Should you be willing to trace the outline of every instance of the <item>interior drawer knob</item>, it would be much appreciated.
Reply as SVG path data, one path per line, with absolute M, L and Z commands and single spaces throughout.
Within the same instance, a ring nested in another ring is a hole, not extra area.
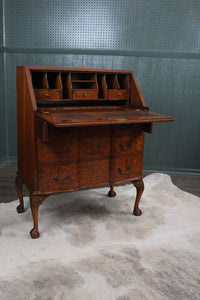
M 118 92 L 118 96 L 121 96 L 123 94 L 119 93 Z
M 46 97 L 49 97 L 49 94 L 45 94 Z
M 84 94 L 85 97 L 89 96 L 87 95 L 89 94 Z

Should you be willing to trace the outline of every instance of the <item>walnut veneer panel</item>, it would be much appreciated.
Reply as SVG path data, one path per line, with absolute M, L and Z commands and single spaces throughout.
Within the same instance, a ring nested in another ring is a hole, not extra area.
M 152 113 L 146 106 L 135 77 L 132 71 L 96 69 L 81 69 L 46 67 L 29 67 L 25 66 L 17 69 L 17 80 L 18 160 L 18 173 L 16 179 L 16 188 L 21 202 L 16 211 L 20 213 L 24 212 L 24 205 L 22 191 L 23 184 L 27 184 L 30 194 L 30 201 L 33 220 L 33 228 L 30 233 L 32 238 L 39 238 L 38 221 L 38 211 L 39 207 L 48 195 L 87 188 L 110 185 L 108 196 L 112 197 L 116 195 L 114 191 L 114 184 L 122 183 L 131 181 L 136 186 L 137 192 L 133 213 L 137 216 L 141 215 L 139 203 L 144 187 L 142 179 L 142 171 L 144 140 L 144 132 L 152 132 L 152 126 L 153 122 L 173 121 L 172 117 Z
M 119 158 L 112 159 L 112 166 L 111 171 L 113 183 L 117 183 L 131 181 L 135 179 L 133 178 L 137 178 L 141 177 L 142 171 L 142 161 L 143 157 L 142 154 L 138 154 L 140 155 L 131 156 L 127 156 Z
M 111 145 L 110 138 L 110 126 L 101 126 L 87 127 L 87 126 L 80 129 L 79 155 L 80 159 L 95 159 L 96 157 L 109 156 L 110 154 L 110 143 Z
M 44 141 L 39 138 L 38 139 L 38 160 L 40 163 L 46 164 L 51 162 L 52 163 L 64 163 L 70 161 L 76 161 L 78 158 L 78 129 L 75 129 L 71 128 L 63 130 L 59 130 L 59 131 L 52 127 L 49 128 L 48 137 L 48 141 Z
M 65 165 L 56 165 L 40 167 L 39 170 L 39 179 L 38 188 L 40 191 L 49 192 L 58 192 L 68 190 L 78 187 L 78 168 L 77 164 L 67 164 Z
M 135 125 L 116 125 L 114 131 L 113 129 L 112 146 L 112 154 L 115 155 L 131 155 L 139 153 L 141 153 L 144 145 L 144 133 L 141 128 L 141 126 Z
M 100 160 L 85 161 L 81 161 L 79 167 L 80 188 L 87 188 L 92 187 L 101 186 L 109 184 L 110 176 L 110 162 L 107 158 L 107 160 L 99 159 Z
M 34 92 L 36 99 L 41 100 L 61 100 L 62 96 L 62 94 L 61 90 L 48 90 L 50 89 L 36 90 L 35 88 Z

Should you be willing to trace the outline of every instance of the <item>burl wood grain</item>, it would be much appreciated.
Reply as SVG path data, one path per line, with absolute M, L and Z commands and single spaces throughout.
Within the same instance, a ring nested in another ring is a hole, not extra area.
M 53 191 L 55 192 L 59 192 L 72 189 L 78 187 L 78 166 L 75 162 L 71 164 L 57 165 L 50 165 L 44 166 L 39 168 L 39 182 L 38 187 L 40 191 L 45 192 L 49 192 Z
M 77 91 L 73 91 L 72 94 L 73 100 L 93 100 L 98 99 L 98 92 L 96 91 L 87 90 L 81 91 L 83 90 L 79 90 Z
M 108 99 L 117 100 L 128 99 L 129 97 L 129 90 L 122 90 L 118 89 L 120 90 L 108 90 Z
M 43 139 L 38 138 L 38 160 L 40 163 L 40 165 L 50 163 L 62 163 L 70 161 L 77 161 L 78 157 L 78 134 L 79 130 L 76 128 L 69 128 L 62 130 L 56 130 L 54 127 L 50 126 L 48 130 L 48 140 L 46 141 L 41 140 Z
M 141 155 L 129 156 L 124 156 L 126 157 L 112 159 L 112 167 L 111 171 L 113 180 L 113 183 L 118 183 L 128 181 L 130 181 L 130 179 L 138 178 L 142 176 L 142 166 L 141 168 L 142 162 L 142 155 L 140 154 Z
M 142 152 L 144 144 L 144 133 L 141 129 L 141 126 L 135 125 L 129 124 L 131 125 L 116 125 L 114 132 L 113 130 L 112 145 L 112 154 L 115 155 L 122 155 L 122 156 L 138 154 Z
M 96 160 L 90 161 L 81 161 L 79 166 L 80 170 L 79 176 L 80 180 L 80 188 L 87 188 L 92 187 L 101 186 L 109 184 L 110 172 L 110 162 L 107 158 L 106 160 L 100 159 L 102 160 L 94 161 Z
M 46 101 L 53 100 L 61 100 L 62 96 L 62 91 L 60 90 L 48 90 L 50 89 L 36 90 L 35 88 L 34 92 L 35 94 L 35 98 L 39 100 L 48 100 Z
M 139 204 L 144 188 L 142 177 L 142 171 L 144 140 L 144 132 L 152 132 L 152 122 L 174 121 L 171 117 L 150 112 L 147 108 L 133 72 L 128 70 L 84 69 L 78 68 L 23 66 L 17 68 L 17 130 L 18 152 L 18 171 L 16 179 L 16 189 L 18 193 L 20 203 L 17 209 L 18 213 L 24 212 L 23 191 L 23 185 L 26 185 L 30 193 L 30 201 L 33 220 L 33 228 L 30 233 L 32 238 L 36 238 L 40 236 L 38 224 L 38 213 L 39 207 L 48 195 L 87 188 L 110 185 L 110 190 L 108 194 L 111 198 L 115 196 L 114 185 L 132 181 L 137 191 L 133 214 L 137 216 L 141 215 Z M 110 104 L 113 100 L 120 100 L 114 105 Z M 94 99 L 96 104 L 89 104 Z M 89 100 L 79 102 L 75 100 Z M 40 100 L 45 100 L 43 105 Z
M 79 156 L 81 160 L 88 159 L 94 159 L 100 157 L 108 157 L 110 154 L 110 146 L 111 142 L 110 141 L 110 137 L 111 131 L 110 126 L 97 126 L 91 127 L 85 126 L 87 127 L 80 128 L 79 150 Z

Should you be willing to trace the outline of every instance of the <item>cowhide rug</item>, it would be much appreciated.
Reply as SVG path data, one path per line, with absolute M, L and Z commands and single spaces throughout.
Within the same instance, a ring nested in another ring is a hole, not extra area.
M 63 299 L 99 300 L 160 299 L 193 300 L 200 299 L 200 198 L 184 192 L 173 185 L 169 176 L 162 174 L 151 174 L 144 179 L 145 189 L 140 206 L 143 212 L 141 217 L 132 216 L 135 193 L 135 189 L 132 184 L 116 187 L 117 196 L 113 198 L 107 198 L 108 188 L 94 189 L 52 196 L 46 199 L 39 212 L 39 226 L 41 237 L 35 240 L 30 239 L 29 231 L 32 227 L 32 219 L 28 198 L 24 199 L 26 210 L 24 214 L 17 214 L 16 209 L 18 201 L 0 205 L 0 300 Z

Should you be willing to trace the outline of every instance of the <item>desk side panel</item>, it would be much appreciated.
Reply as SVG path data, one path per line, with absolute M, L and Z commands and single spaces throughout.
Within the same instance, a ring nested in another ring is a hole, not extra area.
M 37 166 L 36 161 L 36 126 L 32 102 L 31 95 L 29 88 L 28 81 L 26 74 L 26 71 L 24 67 L 17 67 L 17 134 L 18 148 L 17 146 L 18 152 L 18 172 L 23 178 L 24 182 L 30 190 L 35 189 L 37 185 L 36 166 Z
M 130 96 L 130 106 L 141 106 L 146 107 L 146 105 L 140 89 L 135 76 L 133 72 L 132 71 L 130 78 L 130 87 L 131 91 Z

